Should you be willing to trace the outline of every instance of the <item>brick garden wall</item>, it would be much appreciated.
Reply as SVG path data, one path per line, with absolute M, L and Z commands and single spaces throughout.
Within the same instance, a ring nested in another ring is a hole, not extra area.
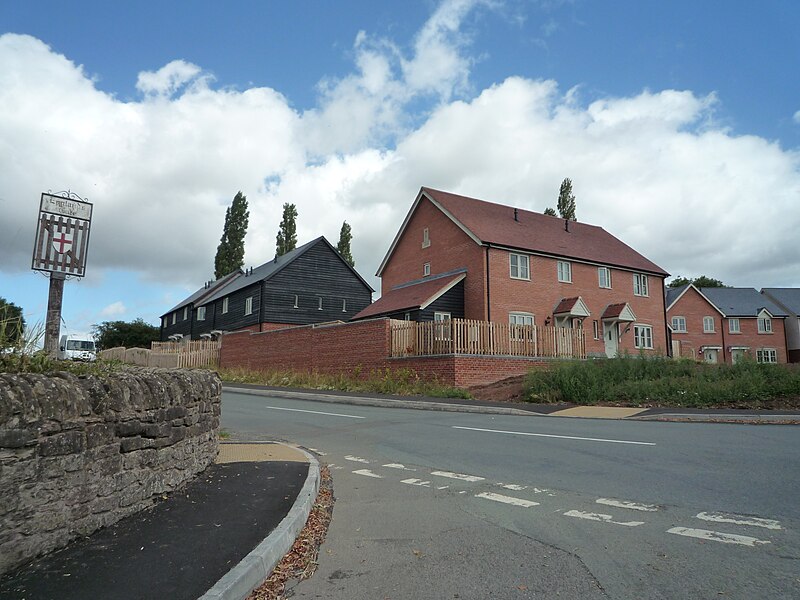
M 36 556 L 66 545 L 69 541 L 109 525 L 134 512 L 150 506 L 157 496 L 175 489 L 206 468 L 217 456 L 221 385 L 215 373 L 197 370 L 130 369 L 102 377 L 78 377 L 63 372 L 50 375 L 0 373 L 0 573 L 6 572 Z
M 362 378 L 379 369 L 411 369 L 424 379 L 435 379 L 444 384 L 462 387 L 491 383 L 548 364 L 547 360 L 504 357 L 453 355 L 422 357 L 390 358 L 390 319 L 375 319 L 320 327 L 305 326 L 258 333 L 243 331 L 223 336 L 220 362 L 221 368 L 245 368 L 251 370 L 284 370 L 352 375 L 359 373 Z

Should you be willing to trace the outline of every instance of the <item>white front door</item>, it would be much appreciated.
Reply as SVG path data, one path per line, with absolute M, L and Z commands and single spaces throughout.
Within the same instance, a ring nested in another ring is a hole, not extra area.
M 734 364 L 738 362 L 744 358 L 746 353 L 745 349 L 731 349 L 731 359 Z
M 607 357 L 612 358 L 616 357 L 618 353 L 618 344 L 619 340 L 618 331 L 618 323 L 614 322 L 603 322 L 605 350 Z
M 705 349 L 703 354 L 705 362 L 715 364 L 718 362 L 718 349 Z

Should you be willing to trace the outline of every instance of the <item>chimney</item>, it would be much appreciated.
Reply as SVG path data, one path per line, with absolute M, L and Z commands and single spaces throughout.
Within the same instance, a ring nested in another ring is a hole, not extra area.
M 569 219 L 565 219 L 565 231 L 568 232 L 569 232 Z
M 519 221 L 518 216 L 518 209 L 516 208 L 514 208 L 514 220 L 518 222 Z

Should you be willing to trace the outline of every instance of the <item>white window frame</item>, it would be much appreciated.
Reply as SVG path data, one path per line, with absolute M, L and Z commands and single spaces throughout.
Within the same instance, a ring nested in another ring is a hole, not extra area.
M 598 267 L 598 284 L 600 288 L 607 289 L 612 289 L 611 274 L 611 270 L 606 267 Z
M 318 299 L 318 310 L 321 311 L 323 310 L 323 297 L 320 296 Z
M 773 333 L 772 324 L 772 319 L 769 317 L 759 317 L 758 320 L 758 334 L 769 334 Z
M 342 302 L 342 312 L 344 313 L 348 312 L 347 311 L 346 299 L 343 299 Z
M 571 263 L 567 261 L 557 261 L 558 282 L 572 283 Z
M 729 333 L 741 333 L 740 318 L 728 318 L 729 329 Z M 734 326 L 735 323 L 735 328 Z
M 229 297 L 227 296 L 225 297 L 224 297 L 222 301 L 222 305 L 221 314 L 227 314 L 229 310 Z
M 184 321 L 188 319 L 188 306 L 185 306 L 184 308 L 183 315 L 183 319 Z
M 514 253 L 509 253 L 509 268 L 510 278 L 521 280 L 530 280 L 530 259 L 529 255 Z
M 250 296 L 245 299 L 245 305 L 244 314 L 247 315 L 251 315 L 253 311 L 253 298 L 254 297 Z
M 435 339 L 441 341 L 448 341 L 451 339 L 449 322 L 452 320 L 450 312 L 443 312 L 436 311 L 434 314 L 434 322 L 438 325 L 435 325 Z M 448 323 L 448 325 L 444 327 L 443 323 Z
M 653 349 L 653 330 L 652 326 L 644 325 L 634 325 L 634 346 L 638 349 Z
M 649 297 L 649 286 L 648 277 L 646 274 L 634 273 L 633 276 L 633 292 L 635 296 Z
M 177 321 L 177 311 L 172 314 L 172 325 L 175 325 Z
M 203 306 L 197 308 L 197 321 L 203 321 L 205 320 L 206 308 L 207 307 Z
M 703 316 L 703 333 L 715 333 L 715 322 L 713 316 Z M 709 326 L 710 323 L 710 328 Z
M 685 316 L 676 315 L 672 317 L 671 322 L 673 332 L 678 333 L 686 333 L 687 331 L 686 320 Z M 682 327 L 676 326 L 676 321 L 678 322 L 682 321 Z
M 423 277 L 425 277 L 430 276 L 431 272 L 431 267 L 430 263 L 424 263 L 423 268 Z
M 164 316 L 162 319 L 162 327 L 165 328 L 169 326 L 169 320 L 168 316 Z
M 776 364 L 777 362 L 777 353 L 776 349 L 768 348 L 762 348 L 756 350 L 757 363 Z
M 423 230 L 423 235 L 422 248 L 426 248 L 430 246 L 429 228 L 425 227 Z
M 600 338 L 599 325 L 599 321 L 598 320 L 594 320 L 592 321 L 593 325 L 593 337 L 595 340 L 599 340 Z
M 509 312 L 510 339 L 516 341 L 520 341 L 524 339 L 521 327 L 528 325 L 531 326 L 535 326 L 535 315 L 531 313 L 518 311 Z
M 299 307 L 299 297 L 298 295 L 294 295 L 294 302 L 293 309 L 298 309 Z

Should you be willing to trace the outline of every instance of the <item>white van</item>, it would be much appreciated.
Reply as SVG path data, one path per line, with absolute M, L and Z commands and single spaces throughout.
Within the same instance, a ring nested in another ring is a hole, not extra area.
M 69 334 L 61 336 L 60 341 L 58 358 L 62 360 L 71 360 L 92 361 L 96 361 L 96 351 L 94 339 L 90 334 Z

